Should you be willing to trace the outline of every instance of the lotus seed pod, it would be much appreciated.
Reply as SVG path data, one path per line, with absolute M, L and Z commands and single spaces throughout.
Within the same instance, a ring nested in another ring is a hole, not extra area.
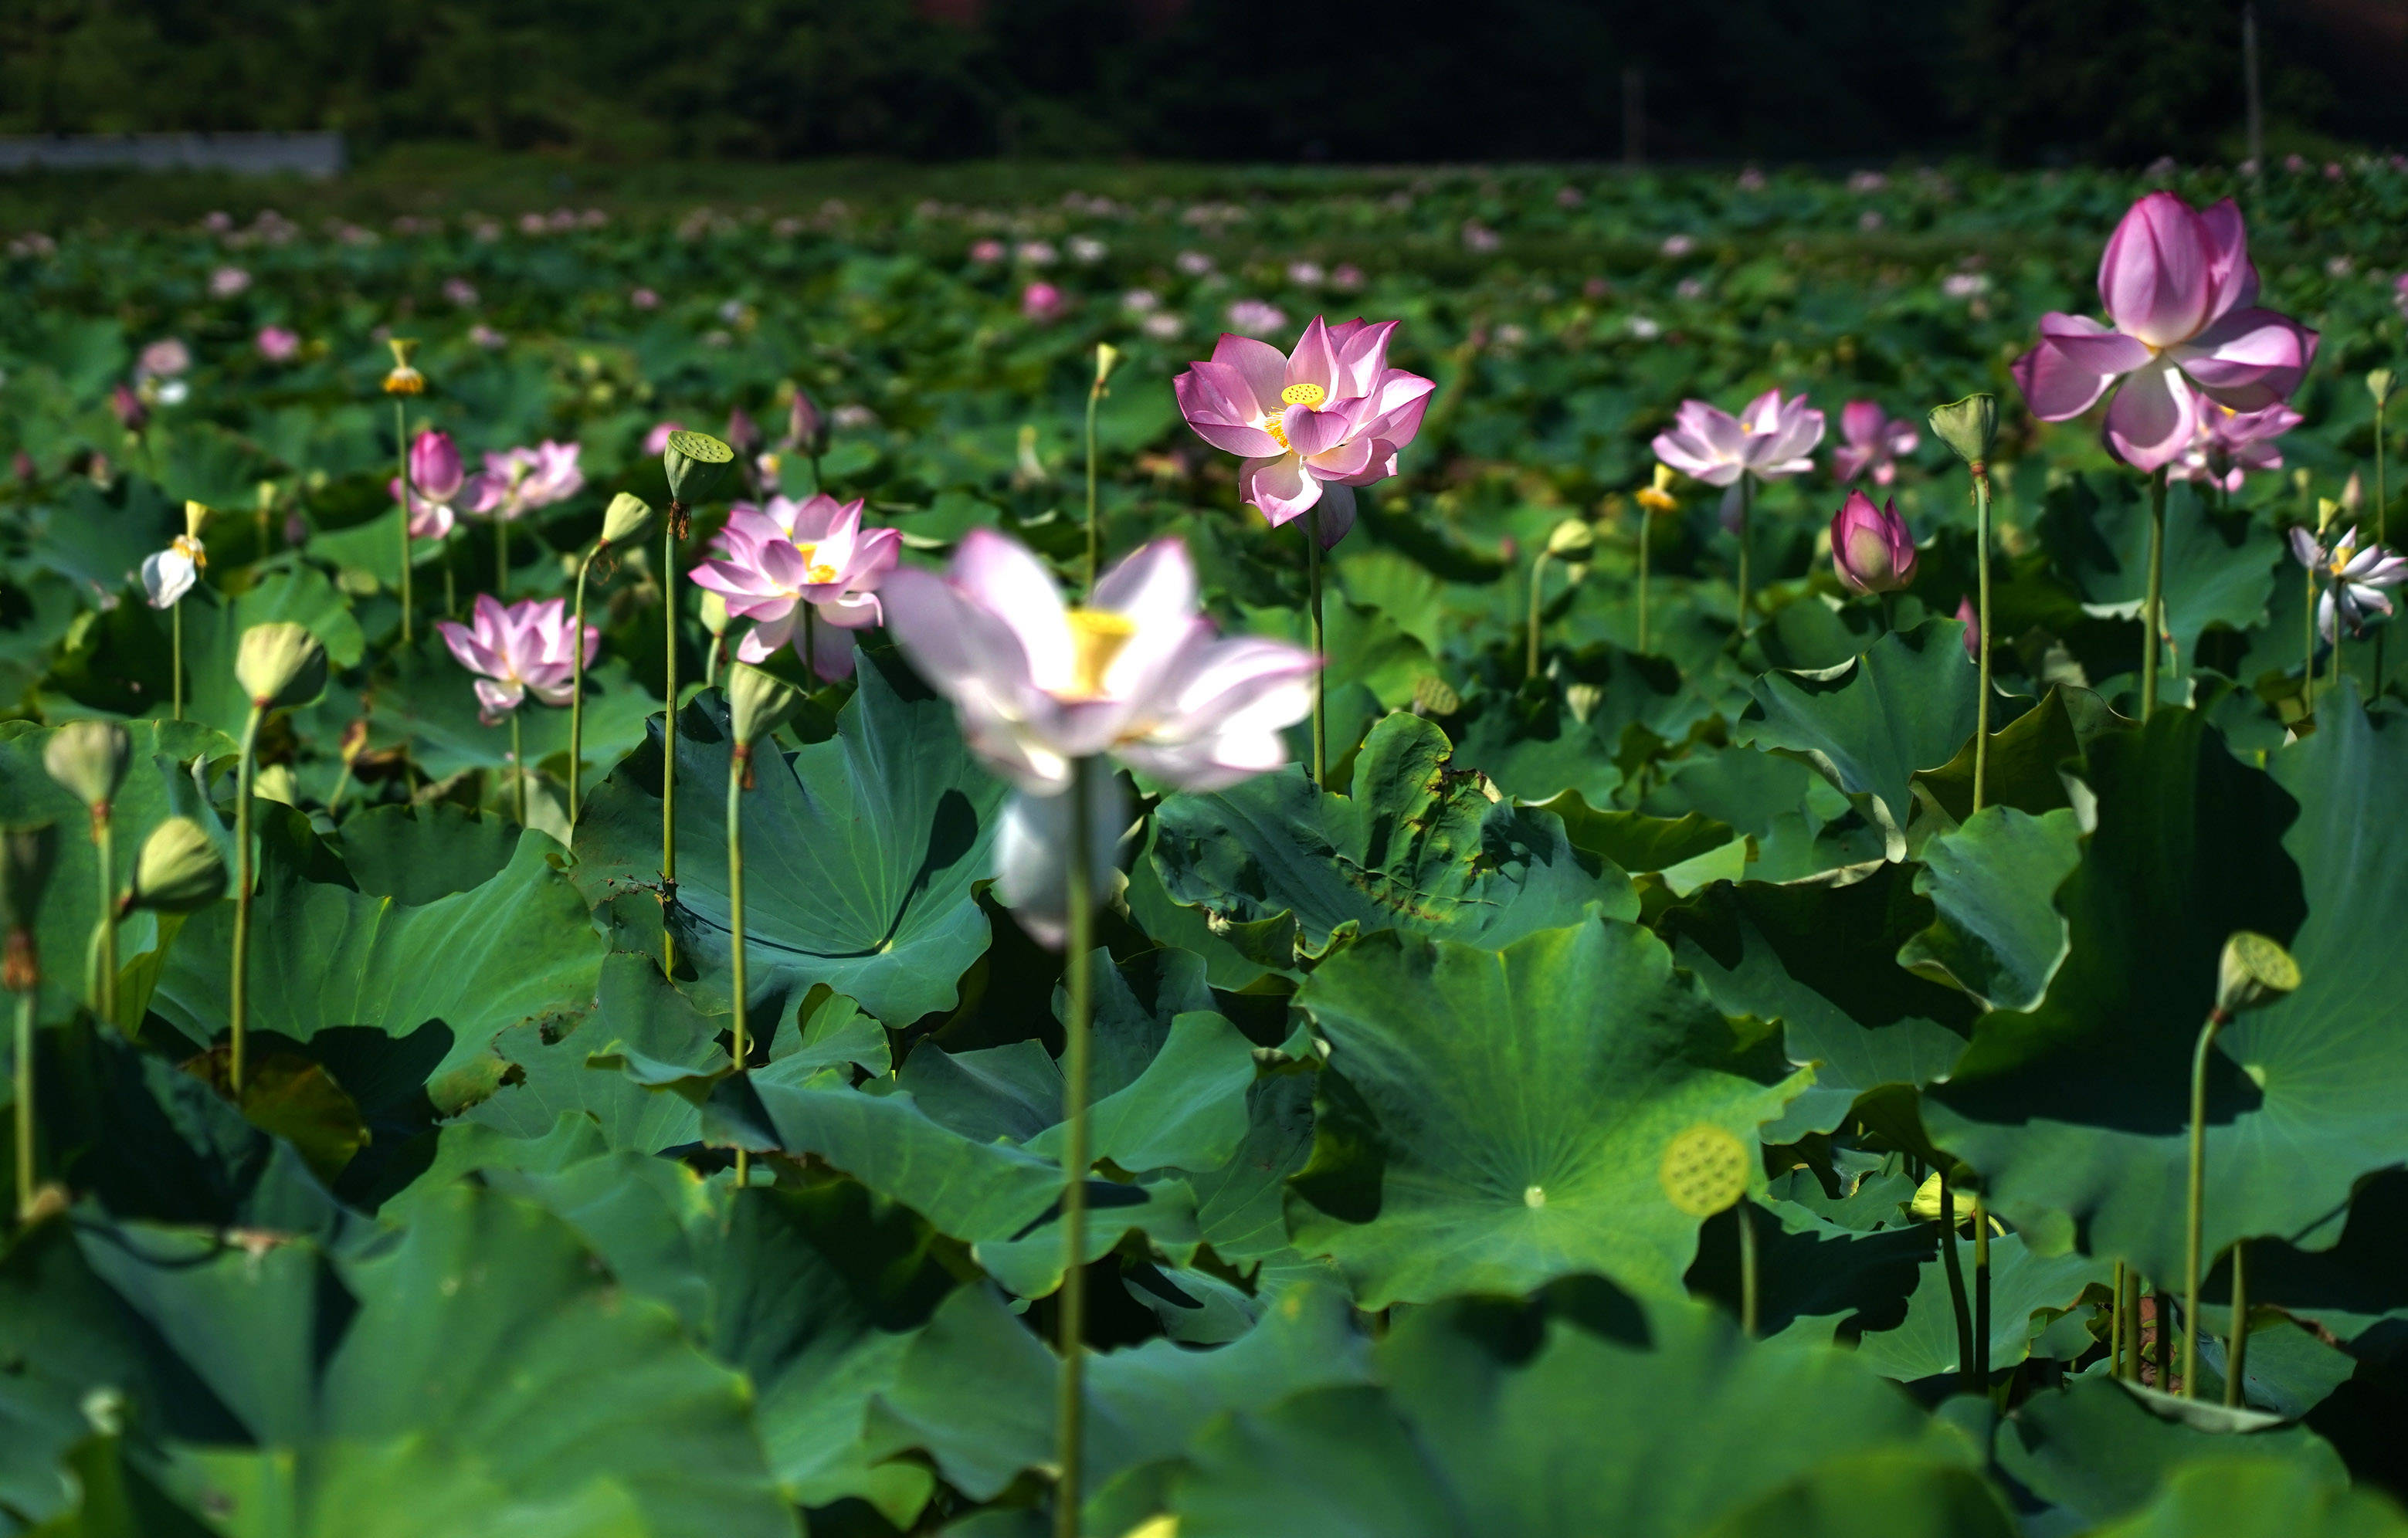
M 713 590 L 704 589 L 698 606 L 702 622 L 709 634 L 716 637 L 724 637 L 730 621 L 724 596 Z
M 241 636 L 236 667 L 238 681 L 255 708 L 265 709 L 294 706 L 315 699 L 322 691 L 328 673 L 324 648 L 306 627 L 291 621 L 274 621 L 251 627 Z
M 638 538 L 649 531 L 656 516 L 652 508 L 639 497 L 623 491 L 615 495 L 605 513 L 601 540 L 607 545 L 622 544 Z
M 1910 1216 L 1919 1221 L 1940 1221 L 1942 1215 L 1942 1176 L 1936 1172 L 1925 1179 L 1909 1204 Z M 1950 1188 L 1949 1205 L 1953 1209 L 1953 1219 L 1958 1226 L 1971 1219 L 1972 1197 L 1961 1189 Z
M 2386 401 L 2395 382 L 2394 371 L 2386 367 L 2371 370 L 2365 377 L 2365 383 L 2370 394 L 2378 406 Z
M 387 394 L 422 394 L 427 386 L 424 377 L 411 365 L 411 357 L 418 343 L 415 339 L 395 337 L 387 339 L 395 364 L 383 379 L 382 388 Z
M 2220 958 L 2216 1012 L 2228 1017 L 2278 1001 L 2301 986 L 2301 975 L 2296 961 L 2280 943 L 2258 933 L 2242 931 L 2229 935 Z
M 58 837 L 54 823 L 0 827 L 0 926 L 12 933 L 33 929 L 39 904 L 52 869 Z
M 1709 1124 L 1698 1124 L 1674 1136 L 1666 1144 L 1659 1168 L 1659 1181 L 1675 1208 L 1692 1217 L 1704 1218 L 1734 1206 L 1746 1193 L 1751 1154 L 1747 1145 L 1727 1130 Z
M 96 720 L 78 720 L 58 727 L 44 751 L 44 765 L 52 779 L 68 790 L 92 809 L 101 808 L 112 800 L 124 776 L 130 753 L 130 738 L 122 725 Z
M 1587 521 L 1578 519 L 1566 519 L 1554 527 L 1548 538 L 1546 550 L 1549 555 L 1559 558 L 1584 556 L 1593 548 L 1595 542 L 1594 531 Z
M 793 685 L 757 667 L 737 662 L 731 669 L 727 689 L 732 730 L 737 742 L 746 748 L 790 719 L 801 704 L 801 691 Z
M 1416 679 L 1412 689 L 1415 705 L 1426 715 L 1440 717 L 1453 715 L 1462 706 L 1458 692 L 1440 676 L 1426 674 Z
M 671 432 L 662 455 L 672 499 L 681 505 L 692 506 L 709 493 L 736 458 L 730 445 L 709 434 L 689 430 Z
M 175 817 L 163 821 L 146 839 L 137 857 L 131 899 L 133 906 L 165 912 L 192 912 L 222 897 L 227 883 L 223 856 L 204 829 L 190 818 Z
M 1985 464 L 1995 442 L 1998 412 L 1996 396 L 1979 392 L 1961 400 L 1931 408 L 1928 420 L 1935 434 L 1970 465 Z
M 1118 349 L 1108 343 L 1099 343 L 1096 349 L 1095 384 L 1098 387 L 1103 386 L 1121 355 Z

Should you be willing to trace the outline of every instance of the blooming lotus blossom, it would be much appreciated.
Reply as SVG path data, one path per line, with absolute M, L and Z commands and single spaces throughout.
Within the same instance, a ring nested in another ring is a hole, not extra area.
M 1042 280 L 1027 283 L 1023 292 L 1021 305 L 1023 315 L 1029 320 L 1043 322 L 1057 319 L 1067 306 L 1067 298 L 1056 285 Z
M 1811 407 L 1803 393 L 1784 402 L 1776 387 L 1755 398 L 1738 418 L 1699 399 L 1684 400 L 1672 428 L 1657 435 L 1650 445 L 1658 461 L 1708 484 L 1727 488 L 1721 511 L 1728 525 L 1738 513 L 1743 476 L 1774 480 L 1812 469 L 1812 453 L 1825 434 L 1825 413 Z
M 1106 754 L 1154 778 L 1192 791 L 1218 789 L 1280 766 L 1287 758 L 1280 730 L 1310 714 L 1317 659 L 1297 648 L 1261 638 L 1219 639 L 1211 620 L 1199 614 L 1196 572 L 1183 542 L 1163 538 L 1140 548 L 1102 576 L 1085 607 L 1068 607 L 1049 569 L 1029 550 L 1000 534 L 979 528 L 963 539 L 946 575 L 902 567 L 881 589 L 888 629 L 924 678 L 957 705 L 968 743 L 990 767 L 1033 797 L 1058 796 L 1070 788 L 1076 760 Z
M 302 340 L 297 333 L 282 326 L 269 325 L 259 329 L 254 340 L 257 350 L 267 361 L 280 363 L 288 362 L 297 355 Z
M 584 484 L 579 463 L 580 445 L 545 441 L 536 448 L 515 448 L 500 453 L 486 452 L 484 471 L 467 479 L 463 489 L 464 512 L 499 521 L 514 521 L 531 511 L 572 497 Z
M 2273 440 L 2303 421 L 2302 414 L 2282 403 L 2251 412 L 2238 412 L 2210 401 L 2201 406 L 2198 433 L 2180 457 L 2167 467 L 2168 477 L 2218 487 L 2228 493 L 2239 492 L 2247 471 L 2279 470 L 2285 462 Z
M 2105 419 L 2104 440 L 2120 459 L 2143 471 L 2154 471 L 2180 456 L 2195 438 L 2206 402 L 2253 413 L 2281 403 L 2295 391 L 2315 355 L 2318 335 L 2286 317 L 2256 306 L 2258 275 L 2247 257 L 2243 216 L 2230 199 L 2198 211 L 2172 193 L 2158 191 L 2137 201 L 2120 221 L 2102 253 L 2098 288 L 2112 325 L 2056 311 L 2042 316 L 2038 345 L 2017 361 L 2013 371 L 2034 415 L 2044 420 L 2066 420 L 2085 413 L 2121 379 Z
M 1869 471 L 1876 484 L 1886 488 L 1896 479 L 1896 458 L 1913 453 L 1919 444 L 1919 434 L 1913 423 L 1903 419 L 1890 419 L 1878 402 L 1852 401 L 1844 406 L 1841 415 L 1842 443 L 1833 449 L 1833 468 L 1836 478 L 1845 483 Z
M 1196 362 L 1173 382 L 1182 414 L 1196 434 L 1215 447 L 1245 457 L 1240 477 L 1241 500 L 1254 506 L 1276 528 L 1319 507 L 1318 531 L 1323 547 L 1334 546 L 1352 527 L 1356 513 L 1354 489 L 1395 475 L 1399 453 L 1418 433 L 1434 381 L 1386 364 L 1388 342 L 1398 321 L 1371 324 L 1358 318 L 1333 327 L 1316 316 L 1290 355 L 1253 338 L 1224 333 L 1209 361 Z
M 2359 548 L 2358 529 L 2347 529 L 2333 545 L 2325 548 L 2306 527 L 2294 527 L 2289 535 L 2293 555 L 2315 575 L 2323 589 L 2316 614 L 2319 632 L 2328 642 L 2336 639 L 2336 623 L 2345 621 L 2353 637 L 2362 635 L 2368 617 L 2376 613 L 2387 619 L 2393 612 L 2392 601 L 2383 590 L 2408 580 L 2408 559 L 2376 543 Z
M 422 432 L 412 444 L 409 455 L 409 536 L 414 539 L 440 539 L 447 536 L 456 521 L 454 504 L 466 483 L 461 457 L 450 434 L 430 429 Z M 389 482 L 389 493 L 397 501 L 402 500 L 403 486 L 397 477 Z
M 192 362 L 191 350 L 182 340 L 171 337 L 153 342 L 146 346 L 138 355 L 135 374 L 137 379 L 172 377 L 182 374 L 190 368 Z
M 755 621 L 737 646 L 740 662 L 759 663 L 791 642 L 802 650 L 806 636 L 796 633 L 806 605 L 823 623 L 809 634 L 809 664 L 824 678 L 848 677 L 853 670 L 854 630 L 879 622 L 882 613 L 876 591 L 900 559 L 900 534 L 892 528 L 861 529 L 862 501 L 839 504 L 830 496 L 817 493 L 800 502 L 776 496 L 764 507 L 738 502 L 713 544 L 718 555 L 691 570 L 695 583 L 724 597 L 729 614 Z
M 150 607 L 164 610 L 175 605 L 195 585 L 199 570 L 207 565 L 203 541 L 189 534 L 177 535 L 167 548 L 146 557 L 141 567 L 141 577 Z
M 437 626 L 456 660 L 478 676 L 474 687 L 480 705 L 480 719 L 487 725 L 497 724 L 520 706 L 529 692 L 545 705 L 569 704 L 577 660 L 571 649 L 571 624 L 563 599 L 524 600 L 506 607 L 489 594 L 479 594 L 473 608 L 473 628 L 446 619 Z M 599 629 L 590 624 L 583 627 L 584 662 L 590 665 L 598 645 Z
M 1852 491 L 1830 522 L 1829 540 L 1834 569 L 1844 584 L 1860 593 L 1888 593 L 1912 586 L 1918 561 L 1913 535 L 1890 501 L 1878 507 L 1861 491 Z
M 968 251 L 968 258 L 973 263 L 989 264 L 1001 261 L 1006 253 L 1006 248 L 999 240 L 985 238 L 973 243 Z

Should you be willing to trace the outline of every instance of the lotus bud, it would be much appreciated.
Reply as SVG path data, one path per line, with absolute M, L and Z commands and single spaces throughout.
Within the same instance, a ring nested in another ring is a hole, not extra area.
M 623 544 L 642 536 L 652 526 L 656 515 L 648 504 L 634 494 L 623 491 L 615 495 L 606 511 L 601 536 L 604 545 Z
M 1979 392 L 1961 400 L 1932 408 L 1927 417 L 1933 433 L 1969 465 L 1978 470 L 1985 467 L 1996 438 L 1998 411 L 1996 395 Z
M 187 537 L 195 542 L 199 541 L 205 525 L 213 511 L 207 506 L 195 500 L 187 500 L 184 506 L 185 529 Z M 272 497 L 272 487 L 267 483 L 262 483 L 262 491 Z
M 737 662 L 731 668 L 727 690 L 732 731 L 740 751 L 748 751 L 755 740 L 790 719 L 801 704 L 801 691 L 795 686 L 757 667 Z
M 1585 556 L 1593 549 L 1595 542 L 1594 529 L 1586 520 L 1574 518 L 1563 520 L 1550 533 L 1545 548 L 1546 554 L 1558 558 L 1576 558 Z
M 426 386 L 424 377 L 411 365 L 411 358 L 418 342 L 414 339 L 394 337 L 387 340 L 395 364 L 383 379 L 382 388 L 386 393 L 417 395 L 423 392 Z
M 714 590 L 704 589 L 698 606 L 702 622 L 708 633 L 715 637 L 724 637 L 730 621 L 724 596 Z
M 1095 386 L 1098 391 L 1103 388 L 1110 374 L 1121 356 L 1119 350 L 1108 343 L 1099 343 L 1096 348 L 1096 362 Z
M 796 383 L 790 404 L 786 446 L 813 458 L 824 455 L 830 436 L 827 420 L 807 392 Z
M 2364 500 L 2364 491 L 2358 471 L 2354 470 L 2344 483 L 2340 501 L 2341 507 L 2354 520 L 2359 515 Z
M 2259 933 L 2242 931 L 2229 936 L 2220 959 L 2215 1013 L 2224 1018 L 2276 1002 L 2300 988 L 2302 978 L 2296 961 L 2281 944 Z
M 2343 510 L 2341 503 L 2329 498 L 2318 498 L 2317 503 L 2317 529 L 2320 539 L 2332 525 Z
M 663 452 L 665 469 L 673 502 L 689 507 L 710 492 L 735 459 L 735 451 L 726 442 L 706 434 L 682 429 L 670 433 Z
M 2365 377 L 2366 387 L 2378 407 L 2386 403 L 2395 382 L 2394 371 L 2386 367 L 2371 370 Z
M 150 415 L 147 405 L 136 392 L 122 382 L 112 388 L 110 402 L 111 410 L 127 432 L 139 434 L 147 428 Z
M 1879 508 L 1862 491 L 1851 491 L 1828 527 L 1833 566 L 1842 582 L 1858 593 L 1886 593 L 1904 590 L 1913 584 L 1918 559 L 1913 537 L 1891 501 Z
M 262 710 L 300 705 L 317 697 L 323 690 L 328 671 L 324 648 L 306 627 L 291 621 L 274 621 L 250 627 L 241 636 L 236 666 L 236 676 L 254 708 Z
M 1925 1179 L 1909 1204 L 1910 1217 L 1918 1221 L 1939 1221 L 1942 1217 L 1942 1176 L 1935 1172 Z M 1971 1220 L 1972 1214 L 1971 1195 L 1961 1188 L 1952 1187 L 1947 1193 L 1952 1223 L 1959 1225 Z
M 749 455 L 762 443 L 762 434 L 757 422 L 738 405 L 731 409 L 724 436 L 725 442 L 739 454 Z
M 223 895 L 227 882 L 223 855 L 203 828 L 190 818 L 172 817 L 162 822 L 146 839 L 138 854 L 129 903 L 130 906 L 156 911 L 188 913 L 208 905 Z
M 53 824 L 0 828 L 0 929 L 5 929 L 5 957 L 0 957 L 0 985 L 14 992 L 28 992 L 40 985 L 35 927 L 40 901 L 54 864 L 58 833 Z
M 107 807 L 125 776 L 131 747 L 129 735 L 122 725 L 96 720 L 77 720 L 57 728 L 44 750 L 44 765 L 50 777 L 96 812 Z

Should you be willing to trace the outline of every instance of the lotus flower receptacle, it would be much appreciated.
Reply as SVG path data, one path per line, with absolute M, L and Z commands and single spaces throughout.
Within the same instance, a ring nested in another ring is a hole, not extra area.
M 1954 403 L 1934 406 L 1927 418 L 1936 436 L 1970 466 L 1985 466 L 1996 440 L 1998 414 L 1996 395 L 1978 392 Z
M 725 442 L 707 434 L 682 429 L 671 433 L 663 452 L 664 466 L 673 502 L 689 507 L 710 493 L 736 458 L 734 449 Z
M 125 775 L 132 744 L 124 727 L 112 722 L 79 719 L 57 728 L 44 750 L 44 766 L 52 779 L 75 794 L 85 805 L 97 811 L 111 802 Z
M 190 913 L 222 897 L 227 883 L 224 857 L 205 830 L 191 818 L 172 817 L 160 823 L 146 839 L 138 854 L 128 905 L 161 912 Z
M 274 621 L 251 627 L 241 636 L 236 667 L 237 678 L 254 708 L 266 709 L 296 706 L 315 699 L 323 690 L 327 676 L 327 661 L 322 644 L 306 627 L 292 621 Z

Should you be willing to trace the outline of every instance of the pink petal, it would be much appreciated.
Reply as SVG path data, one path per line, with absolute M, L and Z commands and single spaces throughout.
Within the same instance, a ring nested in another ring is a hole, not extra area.
M 1028 676 L 1040 688 L 1059 687 L 1070 678 L 1073 667 L 1072 642 L 1061 595 L 1050 570 L 1027 548 L 991 529 L 973 529 L 959 545 L 949 570 L 952 580 L 973 605 L 991 614 L 1014 636 Z
M 2033 415 L 2043 421 L 2070 420 L 2090 409 L 2105 392 L 2114 377 L 2071 361 L 2052 341 L 2043 340 L 2013 363 L 2011 370 Z
M 2153 355 L 2148 344 L 2085 317 L 2051 312 L 2042 317 L 2038 330 L 2043 342 L 2054 347 L 2075 366 L 2107 376 L 2118 376 L 2146 366 Z
M 2214 285 L 2214 298 L 2207 320 L 2212 322 L 2235 309 L 2254 306 L 2258 289 L 2258 275 L 2245 254 L 2245 226 L 2236 203 L 2229 196 L 2199 214 L 2210 251 L 2210 270 Z
M 2186 448 L 2197 430 L 2197 396 L 2170 362 L 2161 359 L 2155 366 L 2132 374 L 2123 383 L 2110 406 L 2105 423 L 2105 438 L 2112 450 L 2128 464 L 2150 472 L 2172 461 Z
M 2157 191 L 2138 200 L 2121 220 L 2102 253 L 2098 286 L 2106 311 L 2119 330 L 2160 348 L 2190 338 L 2207 321 L 2214 296 L 2215 278 L 2208 231 L 2199 215 L 2173 193 Z
M 1322 387 L 1326 401 L 1337 397 L 1339 378 L 1337 351 L 1331 341 L 1326 320 L 1316 316 L 1308 325 L 1288 363 L 1285 372 L 1285 385 L 1308 383 Z
M 1300 457 L 1309 458 L 1336 447 L 1346 439 L 1349 425 L 1344 413 L 1333 410 L 1319 410 L 1301 406 L 1289 406 L 1283 417 L 1283 429 L 1288 439 L 1290 451 Z
M 1240 470 L 1240 503 L 1254 506 L 1273 527 L 1283 526 L 1299 517 L 1322 497 L 1323 483 L 1307 472 L 1298 457 L 1291 453 L 1273 459 L 1249 460 Z
M 2199 335 L 2190 344 L 2170 351 L 2183 372 L 2217 401 L 2237 410 L 2256 410 L 2280 404 L 2295 392 L 2314 358 L 2318 335 L 2269 309 L 2248 308 L 2234 311 Z
M 1258 339 L 1224 333 L 1215 346 L 1211 362 L 1232 368 L 1244 383 L 1258 410 L 1249 415 L 1264 414 L 1278 406 L 1286 380 L 1287 358 L 1275 348 Z
M 1885 412 L 1878 403 L 1870 401 L 1851 401 L 1843 408 L 1842 414 L 1842 433 L 1848 445 L 1869 449 L 1877 444 L 1887 420 Z

